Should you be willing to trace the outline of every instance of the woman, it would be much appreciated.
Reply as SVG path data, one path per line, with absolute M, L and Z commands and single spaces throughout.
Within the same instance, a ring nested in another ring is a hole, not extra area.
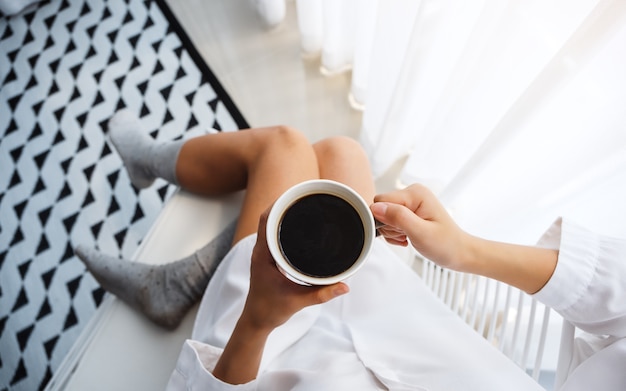
M 306 287 L 292 283 L 277 270 L 264 239 L 267 210 L 279 195 L 294 184 L 310 179 L 323 178 L 343 182 L 359 192 L 365 200 L 373 202 L 371 209 L 376 218 L 387 225 L 381 230 L 386 241 L 396 245 L 413 245 L 421 254 L 443 266 L 495 278 L 533 294 L 581 328 L 601 337 L 597 353 L 573 362 L 570 378 L 563 390 L 589 389 L 590 383 L 603 390 L 622 390 L 626 384 L 624 372 L 626 316 L 626 289 L 625 242 L 598 237 L 567 222 L 558 222 L 547 234 L 546 239 L 560 239 L 553 248 L 528 247 L 488 241 L 466 234 L 457 226 L 431 192 L 419 185 L 376 197 L 366 157 L 356 142 L 346 138 L 333 138 L 311 145 L 299 132 L 283 126 L 209 135 L 175 143 L 158 144 L 142 133 L 139 121 L 128 112 L 118 113 L 110 122 L 110 135 L 136 186 L 147 187 L 155 177 L 162 177 L 190 191 L 208 196 L 246 189 L 238 224 L 218 237 L 217 243 L 233 236 L 232 250 L 216 244 L 172 265 L 167 270 L 132 272 L 134 282 L 124 281 L 124 290 L 115 285 L 127 268 L 141 269 L 80 247 L 77 252 L 101 284 L 158 321 L 160 305 L 147 305 L 153 295 L 168 306 L 173 302 L 178 308 L 164 325 L 175 328 L 177 318 L 204 291 L 192 338 L 184 344 L 168 389 L 248 389 L 255 390 L 300 389 L 323 390 L 345 389 L 486 390 L 532 390 L 540 387 L 438 301 L 417 277 L 381 240 L 377 240 L 364 267 L 348 281 L 321 287 Z M 175 301 L 167 297 L 174 290 Z M 159 283 L 172 280 L 178 284 Z

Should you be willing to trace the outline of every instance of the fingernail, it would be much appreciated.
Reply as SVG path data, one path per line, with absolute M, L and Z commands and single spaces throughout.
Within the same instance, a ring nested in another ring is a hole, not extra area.
M 340 285 L 342 286 L 335 287 L 332 292 L 335 297 L 342 295 L 348 292 L 348 287 L 344 285 Z
M 379 202 L 371 205 L 371 212 L 377 215 L 385 215 L 386 212 L 388 207 L 386 203 Z

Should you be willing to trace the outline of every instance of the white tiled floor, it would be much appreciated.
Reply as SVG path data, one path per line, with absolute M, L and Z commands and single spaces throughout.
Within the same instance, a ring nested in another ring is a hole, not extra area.
M 267 29 L 256 15 L 248 0 L 176 0 L 168 3 L 199 51 L 238 106 L 251 126 L 285 124 L 296 127 L 305 133 L 312 142 L 331 135 L 346 135 L 356 138 L 360 127 L 361 113 L 352 109 L 348 103 L 347 96 L 350 85 L 350 72 L 328 78 L 319 73 L 319 59 L 303 59 L 301 56 L 294 1 L 287 1 L 287 16 L 283 23 L 272 29 Z

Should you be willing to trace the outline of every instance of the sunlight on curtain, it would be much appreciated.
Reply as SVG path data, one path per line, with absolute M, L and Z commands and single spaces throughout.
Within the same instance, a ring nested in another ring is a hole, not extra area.
M 616 200 L 626 198 L 626 73 L 626 2 L 621 0 L 485 0 L 468 2 L 460 0 L 323 0 L 296 0 L 304 52 L 321 54 L 322 68 L 329 74 L 352 68 L 353 80 L 350 96 L 355 107 L 364 106 L 361 142 L 371 158 L 374 176 L 382 175 L 397 161 L 408 156 L 398 179 L 403 183 L 423 182 L 437 193 L 467 230 L 496 239 L 528 241 L 536 237 L 556 216 L 565 213 L 606 229 L 617 215 L 626 220 L 626 206 Z

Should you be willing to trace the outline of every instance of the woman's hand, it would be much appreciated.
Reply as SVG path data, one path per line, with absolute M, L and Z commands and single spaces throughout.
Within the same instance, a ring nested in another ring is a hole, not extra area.
M 343 283 L 339 283 L 327 286 L 305 286 L 299 285 L 289 280 L 278 270 L 267 245 L 265 232 L 269 208 L 260 218 L 257 240 L 252 254 L 251 267 L 250 287 L 243 311 L 227 344 L 213 372 L 214 376 L 228 383 L 235 384 L 243 384 L 256 378 L 265 344 L 269 335 L 274 329 L 287 321 L 293 315 L 305 307 L 326 302 L 349 291 L 348 286 Z
M 272 329 L 284 323 L 294 314 L 305 307 L 326 302 L 349 291 L 348 286 L 343 283 L 339 283 L 327 286 L 305 286 L 294 283 L 285 277 L 278 269 L 267 245 L 265 232 L 269 209 L 260 218 L 257 240 L 252 254 L 250 290 L 247 298 L 242 317 L 253 326 L 262 329 Z
M 376 196 L 370 210 L 376 219 L 385 224 L 379 231 L 389 243 L 404 246 L 411 244 L 420 254 L 444 267 L 464 272 L 467 268 L 466 262 L 467 244 L 469 236 L 459 228 L 433 193 L 422 185 L 414 184 L 404 189 Z

